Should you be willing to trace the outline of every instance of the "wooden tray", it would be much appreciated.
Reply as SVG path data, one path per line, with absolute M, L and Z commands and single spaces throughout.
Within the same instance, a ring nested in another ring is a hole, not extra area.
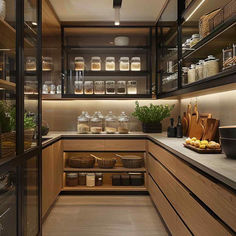
M 201 154 L 219 154 L 223 151 L 220 149 L 207 149 L 209 148 L 205 149 L 201 149 L 191 145 L 189 145 L 185 143 L 183 144 L 184 146 L 185 147 L 189 149 Z

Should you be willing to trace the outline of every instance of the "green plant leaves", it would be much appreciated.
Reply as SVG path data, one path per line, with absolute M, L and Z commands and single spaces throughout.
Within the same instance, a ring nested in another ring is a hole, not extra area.
M 174 105 L 171 106 L 167 105 L 156 105 L 150 104 L 148 108 L 148 106 L 140 106 L 138 101 L 135 102 L 136 108 L 135 106 L 135 111 L 132 115 L 144 123 L 156 123 L 160 122 L 164 119 L 170 116 L 170 114 L 174 107 Z

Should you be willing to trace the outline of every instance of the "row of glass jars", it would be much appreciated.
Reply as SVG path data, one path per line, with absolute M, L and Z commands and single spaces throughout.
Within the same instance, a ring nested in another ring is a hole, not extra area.
M 104 131 L 109 134 L 113 134 L 117 132 L 121 134 L 125 134 L 129 133 L 129 117 L 123 112 L 117 117 L 110 111 L 107 116 L 104 117 L 101 112 L 95 112 L 93 116 L 91 118 L 88 114 L 88 113 L 83 111 L 81 115 L 78 117 L 77 122 L 77 132 L 81 134 L 85 134 L 90 132 L 94 134 L 99 134 Z
M 120 57 L 119 64 L 119 70 L 122 71 L 130 71 L 128 70 L 135 71 L 140 71 L 141 69 L 141 62 L 140 57 L 132 57 L 130 63 L 129 57 Z M 92 57 L 91 60 L 91 71 L 101 71 L 102 67 L 102 62 L 101 57 Z M 115 61 L 115 57 L 106 57 L 105 64 L 105 70 L 108 71 L 115 71 L 115 66 L 116 62 Z M 75 66 L 75 70 L 78 71 L 85 70 L 85 61 L 83 57 L 75 57 L 75 62 L 74 60 Z
M 74 93 L 77 94 L 126 94 L 137 94 L 137 81 L 133 80 L 129 81 L 109 81 L 81 81 L 77 80 L 74 84 Z
M 42 70 L 45 71 L 49 71 L 53 70 L 53 61 L 52 57 L 42 57 Z M 26 71 L 36 71 L 36 58 L 34 57 L 26 57 L 25 63 L 25 67 Z
M 196 64 L 191 64 L 191 66 L 190 68 L 184 67 L 182 68 L 183 72 L 183 76 L 184 84 L 189 84 L 199 80 L 203 79 L 207 77 L 213 76 L 219 73 L 219 59 L 216 59 L 213 55 L 209 55 L 205 60 L 198 60 L 200 61 Z

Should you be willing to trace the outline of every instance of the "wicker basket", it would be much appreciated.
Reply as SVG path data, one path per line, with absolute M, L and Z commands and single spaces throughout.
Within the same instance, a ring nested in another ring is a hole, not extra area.
M 234 0 L 231 1 L 227 4 L 225 5 L 223 9 L 224 21 L 231 17 L 236 15 L 236 1 Z
M 207 36 L 211 31 L 210 22 L 211 19 L 215 17 L 215 15 L 219 13 L 221 9 L 218 9 L 212 12 L 202 16 L 199 21 L 199 33 L 201 38 L 203 38 Z
M 88 156 L 90 157 L 71 157 L 69 160 L 69 166 L 73 168 L 93 168 L 95 163 L 95 158 Z
M 9 157 L 15 154 L 16 146 L 16 133 L 14 132 L 6 132 L 8 133 L 4 133 L 0 134 L 0 159 L 3 158 Z
M 131 156 L 125 156 L 121 157 L 122 162 L 124 167 L 127 168 L 140 168 L 144 166 L 144 158 L 139 156 L 129 155 Z
M 220 9 L 220 10 L 214 17 L 209 20 L 209 24 L 210 32 L 216 28 L 217 26 L 224 22 L 224 13 L 223 9 Z
M 35 134 L 35 129 L 26 129 L 28 130 L 24 130 L 24 149 L 28 149 L 31 148 L 34 134 Z
M 98 167 L 101 168 L 107 169 L 114 168 L 116 163 L 116 159 L 112 158 L 114 159 L 109 159 L 99 158 L 101 159 L 97 159 Z

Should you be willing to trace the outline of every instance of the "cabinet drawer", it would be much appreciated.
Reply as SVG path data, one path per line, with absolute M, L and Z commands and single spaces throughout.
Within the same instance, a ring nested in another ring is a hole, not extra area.
M 104 149 L 104 140 L 98 139 L 79 139 L 75 140 L 71 139 L 73 140 L 63 140 L 63 150 L 66 151 L 98 151 L 96 150 L 103 151 Z
M 179 159 L 170 153 L 159 146 L 149 142 L 148 147 L 149 152 L 154 156 L 171 172 L 187 187 L 213 211 L 227 224 L 236 232 L 236 195 L 232 192 L 221 185 L 214 182 L 208 178 L 203 175 L 199 173 Z
M 105 150 L 112 151 L 145 151 L 146 149 L 146 140 L 142 140 L 136 139 L 138 140 L 123 139 L 119 139 L 115 140 L 111 139 L 106 139 L 105 141 L 104 139 L 105 146 Z
M 180 216 L 189 228 L 194 235 L 206 236 L 225 235 L 230 235 L 229 231 L 218 221 L 209 214 L 190 194 L 190 192 L 186 189 L 157 161 L 149 155 L 148 158 L 148 164 L 149 172 L 152 177 L 176 210 Z
M 169 230 L 173 236 L 180 236 L 178 235 L 184 236 L 191 235 L 191 234 L 182 221 L 171 206 L 162 193 L 156 185 L 152 178 L 149 175 L 149 192 L 152 199 L 161 215 L 165 222 Z

